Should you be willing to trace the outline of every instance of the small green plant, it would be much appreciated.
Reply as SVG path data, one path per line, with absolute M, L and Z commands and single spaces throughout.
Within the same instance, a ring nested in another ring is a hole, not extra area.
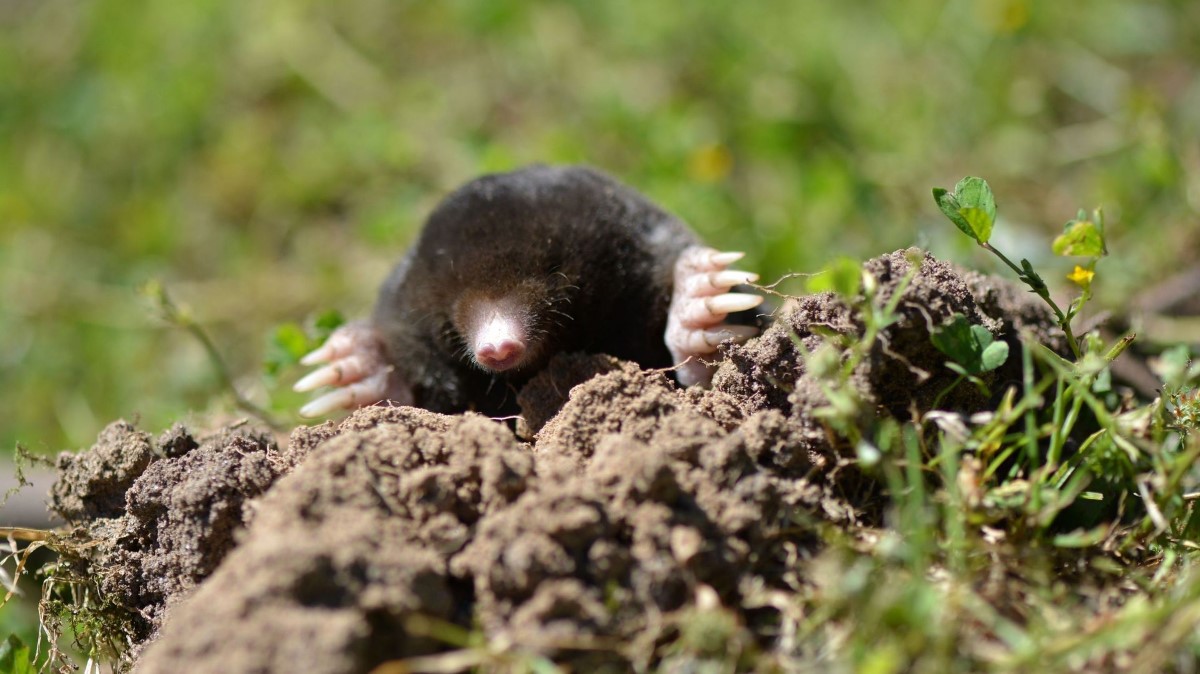
M 1082 209 L 1064 228 L 1063 234 L 1056 238 L 1052 245 L 1054 253 L 1061 256 L 1078 256 L 1088 258 L 1084 265 L 1077 265 L 1067 278 L 1081 287 L 1084 291 L 1063 311 L 1051 297 L 1048 286 L 1027 259 L 1022 259 L 1019 266 L 992 245 L 990 240 L 996 219 L 997 208 L 994 196 L 986 181 L 977 177 L 965 177 L 956 184 L 953 193 L 941 188 L 933 188 L 933 197 L 939 208 L 952 223 L 983 248 L 991 252 L 1016 273 L 1019 279 L 1047 303 L 1054 313 L 1076 361 L 1081 357 L 1080 341 L 1074 334 L 1071 324 L 1078 312 L 1091 297 L 1091 287 L 1096 263 L 1107 254 L 1104 237 L 1103 216 L 1100 209 L 1096 209 L 1090 218 Z
M 931 338 L 935 347 L 953 360 L 945 365 L 959 375 L 958 383 L 965 379 L 979 387 L 985 394 L 990 396 L 990 391 L 978 375 L 997 369 L 1006 362 L 1009 354 L 1009 347 L 1006 342 L 996 341 L 991 332 L 981 325 L 971 324 L 964 315 L 955 313 L 949 323 L 934 331 Z
M 345 322 L 341 313 L 335 310 L 330 310 L 315 316 L 307 327 L 294 322 L 283 323 L 275 327 L 266 345 L 263 366 L 263 371 L 272 383 L 286 370 L 298 366 L 302 357 L 319 347 L 332 333 Z
M 856 338 L 817 324 L 810 325 L 808 329 L 824 338 L 824 343 L 813 351 L 808 350 L 796 334 L 792 334 L 791 338 L 817 382 L 828 404 L 814 410 L 813 414 L 855 445 L 861 445 L 864 405 L 861 391 L 850 382 L 856 368 L 867 358 L 882 332 L 901 318 L 897 310 L 907 288 L 920 271 L 923 261 L 923 255 L 914 249 L 907 259 L 909 268 L 886 301 L 879 301 L 879 282 L 858 263 L 845 258 L 837 259 L 827 272 L 816 276 L 809 283 L 809 291 L 833 291 L 848 304 L 863 324 L 862 333 Z
M 1166 412 L 1170 415 L 1166 420 L 1169 426 L 1184 436 L 1188 436 L 1200 429 L 1200 390 L 1192 384 L 1200 377 L 1200 364 L 1194 363 L 1187 347 L 1178 346 L 1166 350 L 1152 364 L 1153 368 L 1163 381 L 1162 395 L 1166 405 Z
M 960 314 L 932 330 L 931 340 L 961 381 L 983 385 L 986 374 L 1007 363 L 1015 376 L 989 407 L 972 414 L 933 409 L 906 419 L 864 413 L 847 372 L 891 318 L 892 302 L 869 302 L 872 278 L 837 262 L 813 290 L 835 290 L 854 310 L 864 336 L 831 331 L 822 346 L 803 352 L 811 374 L 817 375 L 828 405 L 818 413 L 832 430 L 856 442 L 858 467 L 879 478 L 890 505 L 880 535 L 849 544 L 839 538 L 807 568 L 817 588 L 797 630 L 816 658 L 828 644 L 820 637 L 832 624 L 850 628 L 834 649 L 858 667 L 887 671 L 1081 671 L 1124 659 L 1127 671 L 1158 671 L 1165 667 L 1164 654 L 1190 648 L 1200 611 L 1183 609 L 1200 595 L 1193 550 L 1200 549 L 1200 517 L 1194 465 L 1200 458 L 1200 395 L 1195 387 L 1200 371 L 1185 346 L 1168 350 L 1153 364 L 1163 383 L 1163 399 L 1143 404 L 1119 392 L 1110 367 L 1135 338 L 1131 334 L 1107 342 L 1094 333 L 1076 335 L 1072 322 L 1091 298 L 1096 264 L 1106 253 L 1102 212 L 1078 213 L 1051 244 L 1054 254 L 1084 258 L 1065 277 L 1082 290 L 1066 307 L 1056 306 L 1043 279 L 1026 259 L 1015 265 L 989 242 L 995 226 L 995 199 L 985 181 L 967 177 L 952 192 L 934 190 L 938 205 L 958 228 L 1001 259 L 1048 305 L 1071 350 L 1067 358 L 1028 332 L 1006 343 Z M 1025 618 L 1003 607 L 1011 596 L 1020 596 Z M 1136 601 L 1126 601 L 1132 584 Z

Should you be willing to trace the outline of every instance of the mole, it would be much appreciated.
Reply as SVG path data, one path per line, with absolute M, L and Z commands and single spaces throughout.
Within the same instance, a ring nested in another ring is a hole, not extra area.
M 419 236 L 382 285 L 371 318 L 340 326 L 321 347 L 304 357 L 302 365 L 323 365 L 294 384 L 302 392 L 333 387 L 301 408 L 301 416 L 312 417 L 386 401 L 447 413 L 474 410 L 490 416 L 517 414 L 516 392 L 558 352 L 604 353 L 651 368 L 674 367 L 680 385 L 706 385 L 712 376 L 714 355 L 722 342 L 742 342 L 758 333 L 757 326 L 738 324 L 728 316 L 748 313 L 764 300 L 757 294 L 730 291 L 757 280 L 756 274 L 727 268 L 743 255 L 705 247 L 683 221 L 665 212 L 636 191 L 602 172 L 587 167 L 537 165 L 474 179 L 447 196 L 429 216 Z

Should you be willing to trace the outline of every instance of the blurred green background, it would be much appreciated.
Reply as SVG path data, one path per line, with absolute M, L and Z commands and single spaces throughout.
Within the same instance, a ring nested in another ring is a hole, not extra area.
M 136 415 L 154 432 L 187 412 L 230 407 L 199 344 L 163 323 L 135 287 L 156 277 L 205 325 L 248 394 L 266 401 L 262 355 L 273 326 L 336 307 L 350 317 L 368 311 L 378 284 L 434 202 L 475 174 L 537 162 L 585 162 L 607 169 L 687 220 L 715 246 L 748 251 L 747 266 L 773 275 L 820 270 L 833 255 L 868 257 L 913 243 L 980 269 L 996 268 L 936 212 L 929 191 L 971 173 L 989 179 L 1002 213 L 996 244 L 1016 257 L 1029 256 L 1060 282 L 1068 263 L 1044 259 L 1049 240 L 1078 207 L 1105 206 L 1113 257 L 1100 264 L 1096 287 L 1100 302 L 1117 307 L 1145 284 L 1192 263 L 1200 240 L 1200 4 L 1192 0 L 1045 2 L 1026 0 L 692 3 L 602 1 L 505 3 L 485 0 L 312 2 L 297 0 L 142 2 L 134 0 L 6 0 L 0 4 L 0 446 L 49 451 L 87 446 L 107 421 Z

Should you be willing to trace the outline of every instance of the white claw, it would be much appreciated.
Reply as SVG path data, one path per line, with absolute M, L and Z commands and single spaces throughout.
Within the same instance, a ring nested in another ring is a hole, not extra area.
M 694 298 L 682 301 L 681 305 L 677 308 L 678 312 L 677 317 L 683 326 L 691 328 L 706 328 L 720 324 L 727 314 L 751 309 L 761 304 L 763 300 L 762 296 L 742 293 L 727 293 L 720 295 Z
M 755 282 L 758 278 L 757 274 L 725 268 L 745 255 L 740 252 L 721 252 L 711 248 L 693 247 L 684 251 L 675 264 L 675 288 L 671 303 L 664 339 L 678 368 L 676 372 L 678 381 L 685 386 L 708 383 L 715 366 L 700 359 L 714 353 L 720 344 L 732 341 L 740 343 L 758 334 L 755 326 L 728 325 L 724 322 L 728 314 L 753 309 L 762 303 L 765 298 L 754 294 L 728 292 L 733 286 Z
M 719 252 L 713 251 L 709 256 L 710 263 L 713 267 L 722 268 L 739 260 L 745 256 L 745 252 Z
M 726 270 L 710 273 L 707 277 L 711 285 L 715 288 L 729 288 L 741 284 L 747 284 L 752 283 L 758 280 L 759 275 L 751 272 L 736 270 Z
M 350 323 L 333 332 L 323 345 L 303 357 L 300 361 L 301 365 L 309 366 L 333 361 L 339 358 L 352 354 L 363 341 L 368 330 L 360 324 Z
M 314 418 L 326 415 L 336 410 L 349 408 L 353 403 L 353 396 L 345 389 L 338 389 L 312 400 L 301 407 L 299 411 L 300 416 L 306 418 Z
M 319 417 L 339 409 L 347 409 L 376 402 L 385 398 L 387 391 L 390 370 L 382 370 L 367 378 L 345 387 L 334 390 L 309 402 L 298 411 L 301 416 L 307 418 Z
M 764 299 L 762 296 L 744 293 L 727 293 L 720 295 L 709 297 L 703 300 L 705 306 L 713 315 L 714 320 L 720 314 L 725 314 L 752 309 L 762 303 Z
M 305 376 L 296 382 L 293 386 L 293 391 L 298 392 L 305 392 L 314 390 L 323 386 L 330 385 L 341 379 L 341 375 L 336 366 L 330 365 L 314 371 Z
M 720 344 L 732 341 L 740 343 L 758 334 L 758 330 L 755 326 L 727 325 L 712 329 L 687 331 L 683 337 L 680 345 L 690 354 L 701 356 L 715 353 Z
M 689 277 L 682 282 L 686 285 L 683 289 L 686 294 L 694 296 L 702 296 L 713 295 L 726 292 L 735 285 L 752 283 L 758 279 L 758 275 L 750 272 L 735 270 L 725 270 L 706 273 L 698 273 Z
M 715 341 L 709 341 L 710 345 L 715 346 L 728 341 L 734 341 L 740 343 L 758 335 L 759 331 L 758 327 L 749 325 L 725 325 L 715 330 L 704 331 L 706 335 L 714 335 Z
M 334 356 L 334 350 L 331 341 L 327 341 L 318 348 L 302 357 L 299 362 L 305 366 L 310 366 L 331 361 Z
M 293 389 L 299 392 L 311 391 L 332 385 L 336 389 L 326 392 L 302 407 L 299 414 L 305 417 L 321 416 L 340 409 L 348 409 L 371 404 L 387 399 L 403 404 L 413 404 L 412 389 L 396 372 L 389 360 L 381 336 L 376 328 L 366 322 L 353 322 L 339 327 L 322 346 L 304 357 L 301 362 L 306 365 L 325 364 L 295 383 Z
M 698 386 L 706 386 L 710 383 L 713 373 L 713 368 L 696 357 L 692 357 L 677 366 L 676 373 L 676 377 L 680 384 L 685 387 Z
M 333 362 L 326 366 L 310 373 L 295 383 L 293 387 L 293 391 L 300 392 L 311 391 L 324 386 L 352 383 L 361 379 L 368 374 L 368 369 L 362 358 L 356 355 L 351 355 Z
M 745 254 L 741 252 L 721 252 L 711 248 L 701 247 L 692 247 L 685 250 L 680 256 L 676 263 L 677 279 L 679 274 L 690 275 L 699 272 L 719 271 L 736 261 L 742 258 Z

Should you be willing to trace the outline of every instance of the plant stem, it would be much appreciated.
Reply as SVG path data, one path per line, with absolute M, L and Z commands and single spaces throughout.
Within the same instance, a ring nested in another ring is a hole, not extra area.
M 236 407 L 259 419 L 272 428 L 278 430 L 283 426 L 268 412 L 243 396 L 237 388 L 222 356 L 204 329 L 185 311 L 180 309 L 169 296 L 165 288 L 160 284 L 154 283 L 149 291 L 159 303 L 159 307 L 167 321 L 185 330 L 197 340 L 205 351 L 223 387 L 231 392 Z
M 1067 341 L 1075 360 L 1079 360 L 1081 356 L 1077 339 L 1074 335 L 1070 324 L 1070 320 L 1061 310 L 1050 296 L 1047 288 L 1044 283 L 1036 284 L 1031 282 L 1024 271 L 1010 260 L 1002 253 L 986 242 L 981 242 L 980 245 L 994 254 L 1017 274 L 1019 278 L 1027 284 L 1033 292 L 1043 299 L 1054 312 L 1059 326 L 1067 337 Z
M 24 528 L 22 527 L 0 527 L 0 537 L 9 538 L 26 542 L 44 541 L 49 539 L 54 536 L 54 532 L 46 530 Z

